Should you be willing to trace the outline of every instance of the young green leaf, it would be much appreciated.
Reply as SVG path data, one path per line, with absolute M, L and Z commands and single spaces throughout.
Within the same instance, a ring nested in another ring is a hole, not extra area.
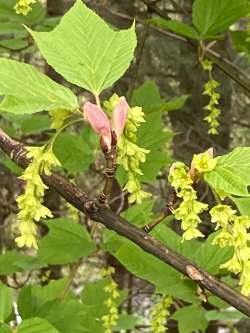
M 204 333 L 208 325 L 208 322 L 206 318 L 206 310 L 200 306 L 198 305 L 192 305 L 190 306 L 186 306 L 177 310 L 171 318 L 177 320 L 178 322 L 179 332 L 182 333 L 192 333 L 199 330 Z
M 46 222 L 46 223 L 50 230 L 50 231 L 39 243 L 38 256 L 44 261 L 50 264 L 65 264 L 75 262 L 82 257 L 91 254 L 95 249 L 95 245 L 91 241 L 89 235 L 83 226 L 72 221 L 73 220 L 62 218 L 57 219 L 50 220 Z
M 77 108 L 78 106 L 77 98 L 69 89 L 62 86 L 55 82 L 45 75 L 38 71 L 33 66 L 8 59 L 0 58 L 0 70 L 1 74 L 0 83 L 0 94 L 6 96 L 0 105 L 0 110 L 7 112 L 19 113 L 19 114 L 39 112 L 45 110 L 51 110 L 61 108 L 72 110 Z
M 5 324 L 0 324 L 0 333 L 13 333 L 13 332 L 9 325 Z
M 38 269 L 44 266 L 46 266 L 46 264 L 41 261 L 36 257 L 29 256 L 21 254 L 15 251 L 6 251 L 6 253 L 2 255 L 0 255 L 0 275 L 7 275 L 11 274 L 15 272 L 21 272 L 30 271 L 34 269 Z
M 246 197 L 249 196 L 247 187 L 250 183 L 250 147 L 238 147 L 228 154 L 223 156 L 217 157 L 217 163 L 215 169 L 204 174 L 205 179 L 209 184 L 213 188 L 233 195 Z
M 12 292 L 10 288 L 9 288 L 5 285 L 1 283 L 0 284 L 0 323 L 2 323 L 6 321 L 11 314 L 12 312 L 13 301 L 12 300 Z
M 39 318 L 32 318 L 25 320 L 17 327 L 16 332 L 17 333 L 60 333 L 55 327 L 50 324 L 47 320 Z
M 81 136 L 72 135 L 68 133 L 61 133 L 57 138 L 54 145 L 54 152 L 56 156 L 60 162 L 63 168 L 67 170 L 70 173 L 82 172 L 87 169 L 94 159 L 98 141 L 97 135 L 86 126 L 83 131 Z M 65 149 L 66 146 L 69 149 Z
M 202 36 L 211 35 L 215 35 L 219 33 L 224 32 L 231 25 L 247 13 L 247 0 L 210 0 L 212 1 L 204 0 L 195 0 L 193 6 L 193 24 Z
M 230 33 L 233 43 L 233 45 L 237 52 L 244 52 L 249 58 L 250 54 L 250 44 L 248 40 L 246 39 L 249 37 L 249 33 L 246 31 L 231 31 Z
M 69 279 L 65 278 L 60 280 L 50 281 L 46 286 L 41 286 L 37 284 L 31 285 L 26 286 L 22 288 L 19 294 L 18 301 L 18 310 L 20 315 L 22 319 L 26 319 L 32 317 L 40 316 L 40 310 L 43 306 L 49 302 L 59 299 L 63 296 L 66 288 L 67 288 Z
M 186 37 L 199 40 L 200 39 L 200 35 L 199 34 L 195 28 L 188 25 L 180 21 L 174 20 L 167 20 L 160 18 L 156 18 L 158 19 L 152 19 L 151 22 L 161 28 L 169 30 Z
M 245 215 L 250 216 L 250 198 L 248 197 L 235 197 L 231 196 L 230 198 L 236 205 L 239 210 L 241 215 Z
M 40 32 L 30 31 L 41 52 L 49 64 L 68 81 L 86 89 L 98 95 L 101 91 L 110 86 L 124 74 L 133 58 L 136 42 L 135 26 L 133 25 L 129 30 L 116 31 L 113 29 L 91 10 L 79 0 L 77 0 L 75 4 L 65 15 L 58 26 L 51 32 Z
M 182 279 L 181 277 L 182 275 L 176 271 L 166 264 L 162 263 L 160 260 L 145 252 L 136 245 L 127 240 L 124 239 L 123 244 L 118 251 L 112 253 L 128 270 L 137 276 L 148 281 L 156 286 L 157 292 L 167 294 L 171 296 L 185 300 L 185 301 L 194 303 L 198 301 L 195 295 L 195 286 L 193 282 L 189 280 Z M 133 253 L 133 256 L 130 254 Z

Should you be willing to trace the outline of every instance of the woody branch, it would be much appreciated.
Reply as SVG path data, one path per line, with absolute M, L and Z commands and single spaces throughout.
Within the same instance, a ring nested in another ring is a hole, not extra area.
M 222 299 L 243 313 L 250 317 L 250 300 L 237 292 L 198 266 L 192 261 L 167 247 L 144 231 L 136 227 L 104 206 L 98 207 L 93 206 L 93 202 L 88 198 L 87 194 L 83 192 L 78 188 L 74 186 L 64 177 L 54 172 L 51 176 L 42 176 L 44 182 L 49 186 L 53 188 L 70 203 L 93 220 L 101 223 L 109 229 L 113 230 L 136 244 L 145 251 L 164 262 L 191 279 L 201 286 Z M 24 145 L 12 139 L 0 129 L 0 148 L 17 164 L 23 168 L 27 167 L 29 160 L 27 159 Z

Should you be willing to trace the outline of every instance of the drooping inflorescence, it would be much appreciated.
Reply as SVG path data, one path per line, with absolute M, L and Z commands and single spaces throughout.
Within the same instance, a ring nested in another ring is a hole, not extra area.
M 166 327 L 167 319 L 170 314 L 169 309 L 170 305 L 174 302 L 170 296 L 165 295 L 160 298 L 159 302 L 156 303 L 151 310 L 151 318 L 152 316 L 151 323 L 151 331 L 154 333 L 162 333 L 166 332 L 167 328 Z
M 18 218 L 19 224 L 20 236 L 15 239 L 18 246 L 22 247 L 24 246 L 37 248 L 37 243 L 36 239 L 37 229 L 35 222 L 38 222 L 41 218 L 53 217 L 52 213 L 48 208 L 43 205 L 44 194 L 47 187 L 43 182 L 40 175 L 44 173 L 46 175 L 51 175 L 51 168 L 61 165 L 53 153 L 51 146 L 47 151 L 44 147 L 27 147 L 27 157 L 33 160 L 24 171 L 20 178 L 26 182 L 25 190 L 24 193 L 17 197 L 17 201 L 19 209 Z
M 171 185 L 174 189 L 178 197 L 182 200 L 178 208 L 175 209 L 174 212 L 176 219 L 181 221 L 181 226 L 184 231 L 183 236 L 183 240 L 189 240 L 195 238 L 204 236 L 198 229 L 198 225 L 201 221 L 199 214 L 200 214 L 208 209 L 208 205 L 197 200 L 197 195 L 196 191 L 194 187 L 194 182 L 193 177 L 201 176 L 203 172 L 211 171 L 216 165 L 216 161 L 211 155 L 209 151 L 201 154 L 194 155 L 190 170 L 185 164 L 181 162 L 177 162 L 173 164 L 170 170 L 169 177 L 169 181 Z
M 224 268 L 231 272 L 236 274 L 240 273 L 240 280 L 241 292 L 246 296 L 250 294 L 250 246 L 249 248 L 250 235 L 249 231 L 250 225 L 250 217 L 246 216 L 237 216 L 235 211 L 231 207 L 227 205 L 220 204 L 213 207 L 210 211 L 211 221 L 216 224 L 216 229 L 219 229 L 218 233 L 212 243 L 217 244 L 222 247 L 228 246 L 232 246 L 234 249 L 234 256 L 220 267 Z
M 117 325 L 117 322 L 119 317 L 117 305 L 116 301 L 120 294 L 118 290 L 118 286 L 116 282 L 112 279 L 112 274 L 114 273 L 114 269 L 113 267 L 109 267 L 103 271 L 103 276 L 108 278 L 109 280 L 108 284 L 105 286 L 104 290 L 107 294 L 107 298 L 104 303 L 105 306 L 107 310 L 107 314 L 103 315 L 102 318 L 102 324 L 104 329 L 104 333 L 111 333 L 113 332 L 113 328 Z
M 137 145 L 137 130 L 144 121 L 145 123 L 144 114 L 141 107 L 133 107 L 129 108 L 128 115 L 123 134 L 118 141 L 118 151 L 117 164 L 121 164 L 127 173 L 128 180 L 124 188 L 126 190 L 130 193 L 129 200 L 130 203 L 135 203 L 133 202 L 141 203 L 143 199 L 150 197 L 150 194 L 142 190 L 140 179 L 141 174 L 142 176 L 141 164 L 146 161 L 146 155 L 150 151 Z M 108 111 L 112 109 L 117 103 L 119 99 L 118 95 L 114 94 L 104 105 Z
M 206 59 L 201 62 L 203 69 L 208 71 L 209 73 L 209 80 L 205 83 L 204 88 L 203 95 L 205 95 L 209 96 L 209 102 L 204 108 L 209 114 L 203 119 L 208 122 L 209 126 L 209 130 L 208 133 L 213 135 L 218 134 L 218 130 L 217 129 L 219 126 L 218 118 L 221 112 L 218 106 L 220 98 L 220 94 L 216 91 L 216 88 L 220 86 L 219 82 L 213 79 L 212 75 L 213 63 L 210 61 Z

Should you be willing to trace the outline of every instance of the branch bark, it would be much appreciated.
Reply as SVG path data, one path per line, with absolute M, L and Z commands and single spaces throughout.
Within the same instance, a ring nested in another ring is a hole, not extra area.
M 41 176 L 47 185 L 52 187 L 64 198 L 75 207 L 87 215 L 93 220 L 101 223 L 109 229 L 113 230 L 130 240 L 147 252 L 158 258 L 162 261 L 188 277 L 215 295 L 219 297 L 243 313 L 250 317 L 250 300 L 241 295 L 219 280 L 198 266 L 192 261 L 167 247 L 144 231 L 136 227 L 123 218 L 119 216 L 106 207 L 100 207 L 93 209 L 92 202 L 85 193 L 72 184 L 64 177 L 54 172 L 51 176 Z M 12 139 L 0 129 L 0 148 L 16 163 L 23 168 L 27 167 L 29 160 L 27 159 L 24 145 Z

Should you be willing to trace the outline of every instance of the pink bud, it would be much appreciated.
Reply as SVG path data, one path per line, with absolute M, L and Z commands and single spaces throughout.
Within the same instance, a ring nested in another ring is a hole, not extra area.
M 111 136 L 110 121 L 107 115 L 96 105 L 89 102 L 86 102 L 83 107 L 84 111 L 84 116 L 85 120 L 89 122 L 91 126 L 97 134 L 98 133 L 101 137 L 102 141 L 107 147 L 109 150 L 111 147 Z
M 118 104 L 114 110 L 112 114 L 111 123 L 111 129 L 115 131 L 117 138 L 117 139 L 122 135 L 128 115 L 129 107 L 128 103 L 126 101 L 125 97 L 121 97 Z

